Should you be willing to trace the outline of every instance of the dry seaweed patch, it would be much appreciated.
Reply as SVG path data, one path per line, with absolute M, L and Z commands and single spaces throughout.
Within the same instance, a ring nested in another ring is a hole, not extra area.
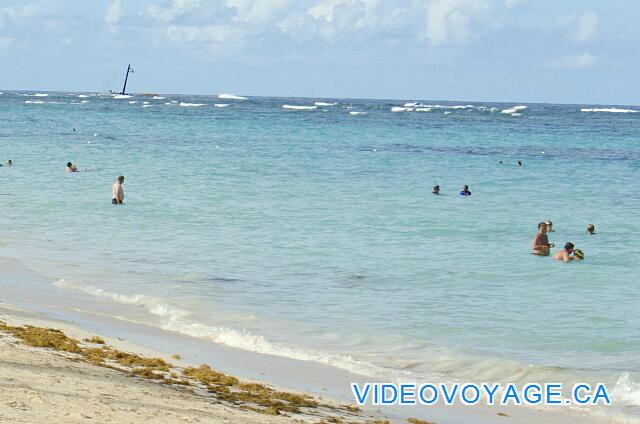
M 434 422 L 421 420 L 416 418 L 411 418 L 407 419 L 407 422 L 411 424 L 435 424 Z
M 232 404 L 241 406 L 246 409 L 271 415 L 280 415 L 284 413 L 301 413 L 303 408 L 316 408 L 320 406 L 336 409 L 327 405 L 321 405 L 310 396 L 306 395 L 277 391 L 261 384 L 255 383 L 242 383 L 236 378 L 214 370 L 205 364 L 198 367 L 188 367 L 183 370 L 184 375 L 195 380 L 206 387 L 209 392 L 214 394 L 218 399 Z
M 50 328 L 43 328 L 31 326 L 18 327 L 10 326 L 0 321 L 0 329 L 11 334 L 29 346 L 49 348 L 60 351 L 75 353 L 81 353 L 82 350 L 79 345 L 77 340 L 67 337 L 62 331 Z
M 265 414 L 276 415 L 307 413 L 322 417 L 321 423 L 344 423 L 345 416 L 353 416 L 361 410 L 349 405 L 336 406 L 320 403 L 308 395 L 278 391 L 258 383 L 243 383 L 235 377 L 216 371 L 205 365 L 174 370 L 174 366 L 159 358 L 146 358 L 138 355 L 120 351 L 106 345 L 103 339 L 96 336 L 83 340 L 94 345 L 90 347 L 82 346 L 81 342 L 65 335 L 61 330 L 28 326 L 12 326 L 0 321 L 0 330 L 9 333 L 27 345 L 35 347 L 42 347 L 74 354 L 73 359 L 83 360 L 92 364 L 128 373 L 132 375 L 166 384 L 184 386 L 203 386 L 219 400 L 249 410 Z M 382 424 L 386 421 L 367 421 L 368 424 Z M 341 416 L 328 416 L 335 413 Z M 95 347 L 96 343 L 103 346 Z

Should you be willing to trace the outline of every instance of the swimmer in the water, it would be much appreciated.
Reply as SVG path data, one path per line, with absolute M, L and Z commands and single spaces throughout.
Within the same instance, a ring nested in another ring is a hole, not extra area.
M 67 166 L 65 172 L 70 173 L 78 172 L 77 167 L 70 162 L 67 162 Z
M 587 234 L 590 235 L 595 235 L 595 228 L 594 224 L 588 224 L 587 229 Z
M 535 236 L 533 242 L 533 254 L 543 256 L 549 256 L 550 252 L 550 247 L 552 247 L 548 240 L 547 231 L 547 225 L 543 222 L 538 223 L 538 231 Z
M 5 162 L 5 166 L 12 166 L 12 160 L 8 160 Z M 0 166 L 2 166 L 1 163 Z
M 567 242 L 564 247 L 564 249 L 558 252 L 554 255 L 554 259 L 559 260 L 566 262 L 574 260 L 579 260 L 583 259 L 583 255 L 582 251 L 576 250 L 572 242 Z
M 433 187 L 432 194 L 437 195 L 441 194 L 440 193 L 440 186 L 438 185 L 436 185 Z
M 517 161 L 518 166 L 522 166 L 522 161 L 520 160 Z
M 548 220 L 544 222 L 546 223 L 547 228 L 547 232 L 554 232 L 553 228 L 553 224 L 552 221 Z
M 464 185 L 462 190 L 461 190 L 459 194 L 463 196 L 470 196 L 472 194 L 469 190 L 469 189 L 468 185 Z

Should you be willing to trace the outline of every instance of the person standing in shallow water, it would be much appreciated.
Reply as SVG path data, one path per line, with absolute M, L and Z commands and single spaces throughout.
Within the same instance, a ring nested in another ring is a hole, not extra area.
M 441 194 L 440 193 L 440 186 L 438 185 L 436 185 L 433 187 L 432 194 L 437 195 Z
M 469 189 L 468 185 L 464 185 L 462 190 L 461 190 L 459 194 L 463 196 L 470 196 L 472 194 L 469 190 Z
M 538 225 L 538 231 L 533 241 L 533 254 L 543 256 L 549 256 L 550 252 L 550 247 L 552 247 L 548 240 L 547 231 L 547 226 L 545 222 L 540 222 Z
M 112 186 L 112 204 L 116 205 L 121 204 L 123 203 L 124 197 L 124 191 L 122 185 L 124 182 L 124 176 L 119 176 Z

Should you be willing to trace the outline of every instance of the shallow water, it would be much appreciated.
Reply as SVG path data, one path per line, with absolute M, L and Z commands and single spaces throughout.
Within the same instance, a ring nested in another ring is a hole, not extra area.
M 640 225 L 637 183 L 640 167 L 640 113 L 582 112 L 608 106 L 530 104 L 517 115 L 501 113 L 515 104 L 477 104 L 463 108 L 430 107 L 430 112 L 391 112 L 392 107 L 403 107 L 403 101 L 265 98 L 238 100 L 201 96 L 164 95 L 165 99 L 135 96 L 125 100 L 85 93 L 50 93 L 46 96 L 4 91 L 0 98 L 0 157 L 16 165 L 1 168 L 0 254 L 22 258 L 29 266 L 46 272 L 59 291 L 82 308 L 83 298 L 101 301 L 106 313 L 249 350 L 317 361 L 379 378 L 514 381 L 603 381 L 615 388 L 614 398 L 630 416 L 640 416 L 640 289 L 637 283 Z M 529 254 L 538 221 L 552 219 L 556 231 L 548 238 L 559 247 L 569 239 L 586 252 L 585 262 L 564 264 Z M 119 174 L 125 175 L 125 206 L 110 206 L 110 185 Z M 77 163 L 79 169 L 101 170 L 65 175 L 66 161 Z M 313 106 L 316 101 L 338 104 L 310 109 L 283 109 L 282 105 Z M 465 199 L 456 193 L 467 183 L 474 195 Z M 585 235 L 586 224 L 595 223 L 597 236 Z M 432 184 L 439 183 L 443 196 L 430 195 Z M 469 103 L 423 102 L 445 106 Z

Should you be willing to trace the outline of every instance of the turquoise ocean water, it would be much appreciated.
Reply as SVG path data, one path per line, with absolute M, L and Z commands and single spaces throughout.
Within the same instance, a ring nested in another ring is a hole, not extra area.
M 640 174 L 640 112 L 640 107 L 419 101 L 417 105 L 400 101 L 267 98 L 227 99 L 210 96 L 135 96 L 119 99 L 109 95 L 4 91 L 0 96 L 0 160 L 13 159 L 14 167 L 0 167 L 0 254 L 18 258 L 51 277 L 51 286 L 81 310 L 85 299 L 104 305 L 102 313 L 249 350 L 324 363 L 382 380 L 527 382 L 532 381 L 605 382 L 626 417 L 640 417 L 640 234 L 638 178 Z M 553 220 L 555 230 L 548 238 L 559 247 L 570 239 L 587 254 L 584 262 L 565 264 L 529 254 L 538 221 Z M 110 185 L 119 174 L 125 175 L 125 206 L 112 207 Z M 67 160 L 93 172 L 64 173 Z M 473 195 L 465 199 L 456 193 L 467 183 Z M 595 223 L 597 236 L 585 235 L 588 223 Z M 431 195 L 433 183 L 440 184 L 443 196 Z

